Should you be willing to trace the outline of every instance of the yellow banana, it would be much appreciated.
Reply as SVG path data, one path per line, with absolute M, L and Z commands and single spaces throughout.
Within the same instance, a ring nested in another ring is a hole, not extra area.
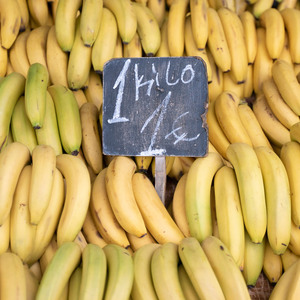
M 213 270 L 219 282 L 223 292 L 226 299 L 251 299 L 248 290 L 247 286 L 244 280 L 243 276 L 232 255 L 232 253 L 226 245 L 219 239 L 213 236 L 209 236 L 201 242 L 201 247 L 202 247 Z
M 101 22 L 99 32 L 92 48 L 91 59 L 92 64 L 93 68 L 97 73 L 103 73 L 104 64 L 109 60 L 113 58 L 115 48 L 118 34 L 118 27 L 117 20 L 112 11 L 104 6 L 102 13 Z M 114 0 L 110 2 L 115 2 Z M 129 40 L 131 41 L 133 37 Z
M 103 99 L 103 88 L 102 81 L 99 74 L 98 74 L 91 68 L 89 76 L 89 83 L 87 87 L 84 91 L 86 97 L 88 102 L 91 102 L 95 104 L 100 112 L 100 108 L 102 107 Z
M 84 0 L 82 3 L 81 13 L 80 30 L 80 34 L 82 38 L 83 44 L 88 47 L 91 47 L 94 43 L 98 34 L 100 26 L 102 12 L 103 6 L 103 0 Z
M 251 239 L 255 243 L 261 243 L 265 235 L 267 224 L 267 218 L 264 186 L 262 174 L 257 156 L 253 148 L 247 144 L 243 143 L 232 143 L 226 150 L 228 160 L 233 166 L 237 179 L 245 227 L 249 234 Z
M 300 139 L 300 121 L 297 122 L 290 127 L 290 136 L 292 141 L 295 141 L 299 143 Z
M 56 239 L 56 234 L 54 234 L 51 239 L 51 240 L 40 259 L 39 258 L 40 267 L 42 275 L 44 274 L 46 269 L 50 262 L 56 252 L 58 248 L 57 242 Z
M 118 245 L 114 244 L 108 244 L 103 248 L 107 261 L 107 271 L 106 288 L 103 299 L 106 300 L 115 300 L 128 299 L 130 295 L 133 283 L 134 277 L 133 259 L 129 251 Z
M 210 194 L 213 178 L 218 169 L 223 166 L 223 162 L 222 158 L 218 153 L 210 152 L 204 157 L 200 157 L 195 160 L 189 169 L 186 182 L 185 195 L 185 209 L 191 236 L 196 238 L 198 241 L 202 241 L 206 237 L 212 234 L 212 224 L 210 202 Z
M 215 273 L 205 253 L 203 248 L 197 239 L 193 237 L 185 237 L 181 242 L 178 247 L 178 251 L 180 259 L 196 291 L 199 298 L 204 300 L 207 299 L 225 299 L 222 289 Z
M 160 27 L 160 29 L 164 21 L 164 19 L 167 13 L 166 6 L 166 0 L 148 0 L 147 3 L 147 5 L 150 9 L 154 15 Z
M 79 299 L 85 300 L 86 299 L 91 300 L 95 299 L 96 300 L 101 299 L 103 296 L 105 287 L 106 279 L 107 265 L 106 256 L 103 249 L 97 245 L 92 244 L 88 244 L 84 249 L 82 255 L 82 272 L 79 293 Z
M 153 157 L 151 156 L 137 156 L 136 155 L 135 160 L 137 166 L 137 170 L 140 171 L 147 171 L 149 168 L 151 164 Z
M 78 266 L 73 272 L 69 280 L 68 287 L 68 299 L 80 300 L 79 299 L 79 294 L 80 286 L 82 275 L 82 267 L 80 266 Z
M 43 65 L 39 63 L 35 63 L 30 65 L 30 66 L 26 80 L 24 96 L 25 98 L 25 107 L 28 118 L 34 129 L 42 128 L 45 114 L 47 91 L 47 87 L 49 82 L 49 74 L 47 68 Z
M 0 206 L 0 225 L 4 224 L 10 213 L 11 208 L 13 201 L 14 194 L 17 184 L 20 175 L 24 167 L 29 163 L 31 159 L 29 149 L 24 145 L 18 142 L 13 142 L 5 147 L 0 154 L 0 195 L 1 199 Z
M 120 35 L 122 42 L 126 44 L 130 42 L 134 35 L 137 29 L 137 17 L 133 6 L 133 2 L 130 0 L 103 0 L 103 3 L 104 7 L 108 8 L 114 15 L 117 22 L 118 27 L 118 31 Z
M 247 77 L 243 83 L 237 83 L 234 79 L 232 71 L 230 71 L 223 74 L 223 90 L 233 92 L 239 98 L 243 98 L 244 96 L 244 88 Z M 248 71 L 248 67 L 247 65 L 247 69 Z
M 68 57 L 67 75 L 68 87 L 72 90 L 77 90 L 85 87 L 86 83 L 88 79 L 91 66 L 91 60 L 92 48 L 85 46 L 81 36 L 80 28 L 81 20 L 81 15 L 76 19 L 75 34 L 72 49 L 70 50 L 69 59 Z
M 13 112 L 11 120 L 11 130 L 13 138 L 13 140 L 22 143 L 28 147 L 31 154 L 33 149 L 37 146 L 37 139 L 35 131 L 32 126 L 28 118 L 26 113 L 25 106 L 24 96 L 21 96 L 15 106 Z
M 136 201 L 132 184 L 133 175 L 136 170 L 136 164 L 131 158 L 122 156 L 116 156 L 108 166 L 105 178 L 107 195 L 113 211 L 119 223 L 124 230 L 139 237 L 141 237 L 146 234 L 146 227 L 140 210 Z
M 254 88 L 253 83 L 253 64 L 248 64 L 247 70 L 247 74 L 245 83 L 243 84 L 244 86 L 243 97 L 246 99 L 250 99 L 252 97 Z
M 10 215 L 9 215 L 4 222 L 0 227 L 0 238 L 1 242 L 0 247 L 0 255 L 3 253 L 7 252 L 9 248 L 10 238 Z
M 40 283 L 36 296 L 36 300 L 45 300 L 49 299 L 54 300 L 59 299 L 73 272 L 79 264 L 81 256 L 81 251 L 79 246 L 74 242 L 66 242 L 60 246 L 54 254 L 51 260 L 47 266 Z
M 300 229 L 298 225 L 297 227 L 293 221 L 292 220 L 291 224 L 290 241 L 288 247 L 288 249 L 292 251 L 295 255 L 300 255 Z
M 156 54 L 157 57 L 166 57 L 170 56 L 170 54 L 168 42 L 168 14 L 166 14 L 166 15 L 163 22 L 161 26 L 161 41 L 160 46 Z
M 26 299 L 29 300 L 34 300 L 36 295 L 39 284 L 39 281 L 28 266 L 29 265 L 24 265 L 25 276 L 26 286 Z
M 259 19 L 260 15 L 266 10 L 272 7 L 274 1 L 272 0 L 257 0 L 251 7 L 251 11 L 255 18 L 258 19 Z
M 298 260 L 300 259 L 300 256 L 299 256 L 295 254 L 288 248 L 280 257 L 281 257 L 283 267 L 283 271 L 284 271 L 282 275 Z
M 184 295 L 186 299 L 193 300 L 198 300 L 200 299 L 197 294 L 187 273 L 182 264 L 179 264 L 178 269 L 178 273 L 179 279 L 182 289 Z
M 166 174 L 167 176 L 170 172 L 172 168 L 175 158 L 174 156 L 166 156 Z M 151 164 L 151 168 L 152 176 L 155 177 L 155 159 L 156 158 L 152 159 Z
M 123 44 L 123 54 L 124 58 L 135 57 L 142 57 L 143 55 L 143 51 L 140 38 L 138 33 L 137 31 L 131 41 L 127 44 Z
M 84 93 L 84 90 L 83 89 L 79 89 L 77 90 L 73 90 L 73 93 L 76 99 L 79 109 L 80 109 L 83 104 L 88 102 L 88 101 Z
M 22 32 L 29 28 L 29 11 L 28 7 L 27 0 L 17 0 L 19 7 L 21 15 L 21 21 L 20 28 L 20 32 Z
M 168 174 L 169 177 L 172 178 L 176 179 L 178 181 L 181 177 L 183 174 L 183 170 L 181 162 L 178 156 L 175 156 L 174 159 L 170 172 Z
M 50 14 L 49 10 L 47 2 L 49 2 L 46 0 L 27 0 L 27 3 L 30 16 L 38 26 L 42 26 L 46 24 L 48 18 L 49 12 Z
M 48 91 L 50 94 L 53 100 L 55 108 L 58 126 L 61 142 L 62 146 L 66 153 L 71 154 L 76 156 L 79 152 L 79 148 L 81 147 L 82 139 L 82 134 L 80 118 L 80 114 L 77 102 L 75 97 L 73 93 L 70 89 L 62 85 L 58 84 L 56 85 L 52 85 L 48 87 Z
M 297 1 L 293 0 L 283 0 L 278 4 L 277 8 L 279 11 L 283 10 L 285 8 L 295 8 L 297 3 Z
M 125 248 L 128 248 L 130 243 L 127 238 L 124 230 L 118 222 L 109 202 L 108 196 L 106 191 L 105 182 L 105 177 L 107 173 L 107 168 L 105 168 L 99 172 L 92 185 L 92 190 L 90 204 L 90 211 L 96 227 L 103 238 L 107 243 L 114 243 L 119 245 Z
M 143 246 L 147 244 L 158 244 L 154 239 L 149 231 L 147 229 L 147 234 L 142 237 L 138 237 L 132 234 L 128 233 L 126 233 L 127 235 L 127 237 L 130 243 L 130 249 L 132 249 L 133 253 Z
M 0 76 L 3 77 L 6 75 L 8 66 L 9 55 L 9 51 L 1 46 L 0 52 Z M 1 41 L 0 44 L 1 45 Z
M 283 48 L 278 58 L 278 59 L 282 59 L 286 61 L 292 65 L 294 65 L 292 61 L 289 45 L 289 42 L 287 33 L 285 30 L 285 35 L 284 44 Z M 294 72 L 297 74 L 297 71 Z M 295 64 L 296 66 L 299 64 Z

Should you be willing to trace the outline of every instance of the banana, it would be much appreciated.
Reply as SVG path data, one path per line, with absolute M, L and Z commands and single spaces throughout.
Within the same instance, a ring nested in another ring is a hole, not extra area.
M 25 85 L 25 77 L 19 73 L 13 72 L 3 78 L 0 83 L 0 110 L 1 114 L 0 123 L 0 153 L 5 147 L 7 142 L 12 115 L 14 107 L 18 100 L 20 96 L 24 93 Z M 1 220 L 0 223 L 1 225 Z
M 152 243 L 143 246 L 134 252 L 132 257 L 133 261 L 134 274 L 134 278 L 131 293 L 131 300 L 158 300 L 156 292 L 154 288 L 151 272 L 151 261 L 153 254 L 156 249 L 160 247 L 160 245 L 156 243 Z
M 222 289 L 215 273 L 205 253 L 203 248 L 197 239 L 193 237 L 185 237 L 181 242 L 178 247 L 178 251 L 180 259 L 184 268 L 188 275 L 194 287 L 199 298 L 204 300 L 207 299 L 225 299 Z
M 49 10 L 47 0 L 27 0 L 27 3 L 30 16 L 33 20 L 38 26 L 41 26 L 45 25 L 48 19 L 50 11 L 49 13 Z
M 228 139 L 230 143 L 237 143 L 241 142 L 252 146 L 251 140 L 244 126 L 243 125 L 238 112 L 238 106 L 240 102 L 240 99 L 235 93 L 228 90 L 225 90 L 216 98 L 214 106 L 216 118 L 221 128 Z
M 54 150 L 56 155 L 62 154 L 62 147 L 59 133 L 56 115 L 55 108 L 52 98 L 49 92 L 47 90 L 46 95 L 46 103 L 45 114 L 44 118 L 43 127 L 35 130 L 36 137 L 38 145 L 47 145 L 51 146 Z
M 58 226 L 57 231 L 57 242 L 59 246 L 66 241 L 72 241 L 76 236 L 82 227 L 87 212 L 90 199 L 91 190 L 90 177 L 86 165 L 79 159 L 81 158 L 68 154 L 61 154 L 56 157 L 56 166 L 62 174 L 65 179 L 67 192 L 65 198 L 65 202 Z
M 184 52 L 184 38 L 185 16 L 188 10 L 189 0 L 173 0 L 169 8 L 168 19 L 167 30 L 168 40 L 168 44 L 170 56 L 183 56 Z
M 78 155 L 81 146 L 82 140 L 82 132 L 81 127 L 80 114 L 77 102 L 75 97 L 72 91 L 67 87 L 59 84 L 48 86 L 48 90 L 53 100 L 55 108 L 58 125 L 59 132 L 62 146 L 66 153 L 74 155 Z
M 30 300 L 34 300 L 36 295 L 39 284 L 39 281 L 31 270 L 32 269 L 29 269 L 28 265 L 24 265 L 25 276 L 26 286 L 26 299 Z
M 256 19 L 259 19 L 260 15 L 266 10 L 272 7 L 274 1 L 272 0 L 258 0 L 251 6 L 251 10 L 250 10 Z
M 289 180 L 291 200 L 291 208 L 292 220 L 296 226 L 300 227 L 300 208 L 299 204 L 300 191 L 299 186 L 297 183 L 298 165 L 298 161 L 300 158 L 300 146 L 296 141 L 291 141 L 286 143 L 282 146 L 280 154 L 280 158 L 285 166 Z
M 245 239 L 244 234 L 244 224 L 237 181 L 235 173 L 233 169 L 227 166 L 223 166 L 216 172 L 214 180 L 214 187 L 215 203 L 216 217 L 218 226 L 219 238 L 231 253 L 232 257 L 239 268 L 242 270 L 243 266 L 244 250 Z
M 0 255 L 3 253 L 7 252 L 9 248 L 10 236 L 10 215 L 9 215 L 4 222 L 0 227 L 0 238 L 1 242 L 0 247 Z
M 298 259 L 299 261 L 300 256 L 299 256 L 295 254 L 288 248 L 281 256 L 282 263 L 284 272 L 283 272 L 282 276 Z
M 120 35 L 121 39 L 124 44 L 129 43 L 133 37 L 137 29 L 137 17 L 133 6 L 133 2 L 130 0 L 103 0 L 103 3 L 104 7 L 108 8 L 114 15 L 117 22 L 118 27 L 118 31 Z
M 124 43 L 123 43 L 119 33 L 118 33 L 116 41 L 116 43 L 113 54 L 113 58 L 121 58 L 125 57 L 123 55 L 123 47 Z
M 25 87 L 24 95 L 25 99 L 25 107 L 28 118 L 34 129 L 42 128 L 45 114 L 47 91 L 47 87 L 49 82 L 49 74 L 47 68 L 43 65 L 39 63 L 35 63 L 30 65 L 30 66 L 26 80 Z
M 88 243 L 96 244 L 102 248 L 107 244 L 101 236 L 98 231 L 95 224 L 94 223 L 90 210 L 88 210 L 86 215 L 85 222 L 84 220 L 82 231 L 83 229 L 83 233 Z
M 137 156 L 136 155 L 135 160 L 137 166 L 137 170 L 140 171 L 147 171 L 149 168 L 151 164 L 153 157 L 151 156 Z
M 146 56 L 155 56 L 160 46 L 161 40 L 161 34 L 159 25 L 155 17 L 150 8 L 139 3 L 132 2 L 135 12 L 137 20 L 137 31 L 140 38 L 142 47 L 144 52 Z
M 100 27 L 102 11 L 103 7 L 103 0 L 84 0 L 82 3 L 81 13 L 80 30 L 80 34 L 84 45 L 88 47 L 91 47 L 94 43 L 96 39 Z
M 293 0 L 283 0 L 280 2 L 279 3 L 277 7 L 278 10 L 280 11 L 286 8 L 295 8 L 297 3 L 297 1 Z
M 247 78 L 247 76 L 245 80 L 242 84 L 238 84 L 233 78 L 232 72 L 230 71 L 223 74 L 223 90 L 233 92 L 239 98 L 243 98 L 244 96 L 244 88 Z M 247 71 L 248 69 L 248 68 L 249 64 L 247 67 Z
M 13 202 L 14 192 L 15 192 L 18 180 L 23 169 L 29 163 L 31 159 L 29 149 L 24 145 L 18 142 L 13 142 L 5 147 L 0 154 L 0 198 L 2 199 L 0 203 L 0 225 L 4 224 L 10 213 L 11 207 Z
M 160 29 L 164 21 L 165 17 L 167 13 L 166 6 L 166 0 L 148 0 L 147 3 L 147 5 L 150 9 L 154 15 L 160 27 Z
M 154 239 L 148 230 L 147 229 L 147 234 L 142 237 L 138 237 L 132 234 L 128 233 L 126 233 L 127 235 L 127 237 L 130 243 L 130 249 L 132 249 L 133 253 L 143 246 L 147 244 L 158 244 Z
M 257 95 L 261 93 L 262 91 L 262 83 L 266 80 L 272 77 L 272 71 L 273 61 L 271 57 L 269 55 L 266 45 L 266 29 L 262 27 L 258 27 L 256 31 L 257 33 L 257 52 L 255 60 L 253 66 L 253 87 L 254 91 Z
M 169 177 L 172 178 L 173 178 L 178 181 L 182 176 L 183 174 L 183 170 L 181 162 L 178 156 L 175 156 L 174 159 L 170 172 L 168 174 Z
M 245 282 L 242 274 L 240 270 L 236 264 L 236 262 L 231 253 L 232 253 L 226 245 L 219 239 L 213 236 L 209 236 L 201 242 L 201 246 L 219 282 L 223 292 L 226 299 L 251 299 L 248 290 L 247 286 Z
M 298 225 L 297 227 L 293 221 L 292 220 L 291 224 L 290 241 L 288 247 L 288 249 L 292 251 L 294 254 L 299 255 L 300 255 L 300 229 Z
M 256 116 L 250 106 L 245 102 L 241 102 L 238 106 L 238 113 L 242 122 L 242 123 L 248 134 L 251 140 L 253 147 L 263 146 L 267 147 L 271 149 L 272 147 L 261 126 L 256 117 Z
M 300 122 L 299 116 L 290 108 L 281 96 L 277 87 L 272 77 L 269 79 L 264 81 L 262 85 L 262 89 L 268 104 L 273 113 L 276 117 L 283 125 L 289 129 L 295 124 L 295 123 Z
M 66 242 L 60 246 L 54 254 L 51 260 L 47 266 L 40 283 L 36 296 L 36 300 L 45 300 L 49 299 L 54 300 L 59 298 L 68 282 L 73 272 L 79 264 L 81 256 L 81 251 L 79 246 L 74 242 Z
M 88 101 L 83 90 L 84 89 L 79 89 L 77 90 L 73 90 L 73 93 L 76 99 L 79 109 L 80 109 L 83 104 L 88 102 Z
M 21 14 L 19 5 L 17 1 L 17 0 L 8 1 L 4 0 L 0 0 L 0 8 L 1 14 L 0 18 L 1 28 L 1 44 L 4 49 L 10 49 L 13 44 L 15 41 L 19 33 L 21 25 Z
M 27 0 L 17 0 L 19 7 L 21 15 L 21 21 L 20 28 L 20 32 L 22 32 L 29 28 L 29 11 L 28 7 Z
M 95 104 L 100 112 L 100 108 L 102 107 L 103 99 L 103 88 L 102 81 L 99 74 L 98 74 L 91 68 L 89 76 L 89 83 L 87 87 L 84 91 L 86 97 L 88 102 L 91 102 Z
M 300 121 L 297 122 L 290 127 L 290 136 L 292 141 L 295 141 L 299 143 L 300 139 Z
M 186 299 L 193 300 L 198 300 L 200 299 L 197 294 L 194 287 L 193 286 L 189 277 L 182 264 L 179 264 L 178 269 L 178 273 L 179 279 L 182 289 L 184 295 Z
M 107 243 L 114 243 L 119 245 L 125 248 L 128 248 L 130 244 L 127 237 L 125 232 L 118 222 L 110 204 L 107 193 L 105 185 L 105 177 L 107 173 L 107 168 L 105 168 L 99 172 L 92 185 L 92 190 L 90 204 L 90 212 L 93 219 L 96 227 L 103 238 Z
M 210 151 L 205 157 L 200 157 L 195 160 L 188 171 L 185 190 L 185 209 L 191 236 L 196 238 L 198 241 L 202 241 L 206 237 L 212 234 L 212 225 L 210 201 L 210 194 L 213 178 L 218 169 L 220 169 L 223 165 L 222 157 L 218 154 Z
M 215 9 L 218 10 L 220 8 L 224 7 L 231 10 L 231 11 L 235 12 L 235 2 L 237 1 L 229 0 L 222 1 L 220 0 L 215 0 Z
M 209 33 L 207 43 L 208 48 L 212 55 L 216 64 L 222 72 L 226 72 L 230 71 L 232 66 L 231 55 L 229 50 L 229 46 L 226 38 L 225 33 L 220 17 L 218 13 L 215 9 L 209 7 L 207 10 L 208 24 L 208 31 Z
M 187 16 L 185 20 L 185 32 L 184 39 L 185 51 L 187 56 L 193 56 L 200 57 L 204 62 L 206 66 L 207 79 L 209 84 L 211 83 L 212 79 L 212 71 L 205 47 L 201 49 L 198 49 L 193 36 L 191 17 L 192 16 Z
M 57 227 L 63 206 L 65 198 L 65 194 L 64 181 L 61 173 L 56 167 L 54 171 L 52 190 L 50 200 L 46 211 L 39 222 L 36 227 L 35 236 L 33 244 L 32 252 L 30 256 L 27 260 L 27 263 L 31 264 L 38 260 L 42 255 L 50 242 L 54 234 Z
M 176 300 L 184 300 L 185 298 L 180 284 L 177 265 L 178 267 L 179 260 L 178 245 L 171 242 L 167 242 L 162 245 L 154 250 L 151 259 L 151 274 L 155 291 L 157 295 L 158 299 L 166 299 L 168 298 Z
M 69 280 L 68 287 L 68 299 L 80 300 L 79 299 L 79 293 L 81 280 L 82 274 L 82 267 L 80 266 L 78 266 L 73 272 Z
M 289 107 L 298 115 L 300 115 L 300 99 L 298 96 L 300 92 L 300 86 L 295 74 L 293 67 L 290 64 L 283 60 L 276 60 L 272 67 L 272 76 L 280 94 Z
M 133 175 L 136 170 L 136 164 L 131 158 L 122 156 L 116 156 L 107 167 L 106 175 L 105 177 L 106 189 L 109 201 L 116 218 L 121 226 L 126 231 L 139 237 L 141 237 L 146 234 L 146 227 L 140 210 L 136 201 L 132 184 Z
M 300 265 L 300 264 L 296 264 L 295 269 L 294 279 L 292 281 L 290 285 L 290 287 L 288 291 L 287 292 L 287 299 L 296 299 L 298 298 L 300 294 L 299 283 Z
M 294 8 L 286 8 L 280 11 L 280 12 L 283 19 L 286 31 L 288 35 L 290 52 L 293 63 L 295 63 L 299 64 L 300 62 L 300 43 L 298 37 L 300 33 L 300 12 L 298 9 Z
M 240 19 L 236 13 L 225 7 L 221 7 L 218 12 L 224 31 L 230 54 L 231 58 L 231 72 L 233 80 L 239 84 L 245 82 L 247 73 L 248 58 L 247 54 L 247 50 L 244 35 L 244 31 L 242 23 Z
M 287 142 L 291 140 L 289 131 L 276 117 L 273 113 L 265 98 L 264 94 L 258 95 L 253 103 L 253 111 L 257 119 L 269 140 L 272 143 L 280 147 Z
M 79 299 L 97 300 L 102 298 L 104 293 L 106 278 L 107 265 L 106 256 L 103 249 L 97 245 L 92 244 L 88 244 L 84 249 L 82 255 L 82 272 L 79 293 Z
M 92 48 L 85 46 L 81 36 L 80 28 L 81 20 L 81 15 L 76 19 L 75 34 L 72 49 L 70 50 L 69 59 L 68 57 L 67 75 L 68 87 L 72 90 L 77 90 L 85 87 L 86 83 L 88 80 L 89 74 L 91 67 L 92 63 L 91 62 Z
M 9 56 L 9 51 L 1 46 L 0 50 L 0 75 L 2 78 L 6 75 L 7 71 Z M 1 45 L 1 41 L 0 44 Z
M 21 96 L 17 102 L 15 106 L 12 114 L 11 123 L 11 130 L 13 138 L 13 140 L 22 143 L 28 147 L 30 151 L 31 154 L 33 150 L 37 145 L 37 139 L 35 131 L 32 126 L 27 116 L 25 108 L 25 103 L 24 96 Z
M 52 84 L 60 84 L 68 87 L 67 74 L 68 58 L 68 54 L 62 50 L 60 46 L 57 41 L 55 29 L 55 25 L 50 27 L 48 32 L 46 46 L 46 62 L 49 74 L 50 82 Z
M 47 68 L 46 49 L 47 38 L 50 27 L 51 26 L 45 25 L 36 28 L 30 31 L 30 33 L 27 38 L 26 43 L 26 47 L 27 55 L 30 65 L 34 64 L 35 63 L 39 63 L 43 65 L 43 66 Z
M 107 271 L 106 288 L 103 299 L 106 300 L 122 300 L 128 299 L 130 295 L 133 283 L 134 277 L 133 259 L 129 251 L 118 245 L 114 244 L 108 244 L 102 249 L 104 250 L 107 262 Z
M 174 156 L 166 156 L 165 161 L 166 159 L 166 175 L 170 175 L 169 174 L 172 168 L 175 158 Z M 152 175 L 155 179 L 155 168 L 156 164 L 155 159 L 156 158 L 152 159 L 151 164 L 151 169 Z
M 145 174 L 139 173 L 135 173 L 132 177 L 132 187 L 135 199 L 139 210 L 144 220 L 146 227 L 157 242 L 161 244 L 168 242 L 172 242 L 178 244 L 184 236 L 183 234 L 172 218 L 169 214 L 166 208 L 159 197 L 157 192 L 154 186 L 150 180 Z
M 26 279 L 25 272 L 22 261 L 18 255 L 11 252 L 7 252 L 0 255 L 0 287 L 1 285 L 0 295 L 2 299 L 18 299 L 23 300 L 27 299 L 26 294 Z
M 266 231 L 267 223 L 266 203 L 265 198 L 265 193 L 262 173 L 261 171 L 259 162 L 256 154 L 253 148 L 247 144 L 243 143 L 232 143 L 226 150 L 228 160 L 233 166 L 237 179 L 244 222 L 246 229 L 250 236 L 251 240 L 255 243 L 262 243 Z
M 103 7 L 101 21 L 99 32 L 92 48 L 91 59 L 92 65 L 95 72 L 99 73 L 103 73 L 104 64 L 108 61 L 113 58 L 115 48 L 118 34 L 118 27 L 117 20 L 115 16 L 111 10 L 105 7 Z M 133 36 L 128 42 L 128 43 L 132 40 Z M 116 2 L 115 0 L 110 2 Z M 122 3 L 123 1 L 118 0 Z
M 32 172 L 32 168 L 31 165 L 26 165 L 23 169 L 20 175 L 14 196 L 13 203 L 11 208 L 10 219 L 10 245 L 11 251 L 19 256 L 22 260 L 25 263 L 30 255 L 33 248 L 33 244 L 35 236 L 36 227 L 30 223 L 29 204 L 29 198 L 30 184 Z
M 56 234 L 54 234 L 51 239 L 51 240 L 40 259 L 39 258 L 40 267 L 42 275 L 44 274 L 47 267 L 52 259 L 58 248 L 56 237 Z
M 185 191 L 187 176 L 187 174 L 184 174 L 178 181 L 175 188 L 172 200 L 172 210 L 173 218 L 180 229 L 184 235 L 186 237 L 190 236 L 190 232 L 189 228 L 186 214 L 185 209 Z
M 75 26 L 77 13 L 81 6 L 83 0 L 60 0 L 57 5 L 55 17 L 55 27 L 56 37 L 57 41 L 61 48 L 65 52 L 70 52 L 72 48 L 75 36 Z
M 290 240 L 291 224 L 291 202 L 289 180 L 284 164 L 274 151 L 268 148 L 262 146 L 254 148 L 254 149 L 259 161 L 264 183 L 267 212 L 267 235 L 269 243 L 275 254 L 279 255 L 284 253 L 284 252 L 288 246 Z
M 161 28 L 161 41 L 160 46 L 156 54 L 157 57 L 166 57 L 170 56 L 170 54 L 168 42 L 168 13 L 166 13 L 166 15 L 162 24 L 160 28 Z
M 275 254 L 267 239 L 266 238 L 264 255 L 263 268 L 263 273 L 265 274 L 268 279 L 270 283 L 277 283 L 282 274 L 283 270 L 282 261 L 280 255 Z
M 124 58 L 135 57 L 142 57 L 143 55 L 143 51 L 140 38 L 138 33 L 137 31 L 131 41 L 127 44 L 123 44 L 123 54 Z
M 240 18 L 242 23 L 245 37 L 245 41 L 247 50 L 248 64 L 252 64 L 254 63 L 257 51 L 257 39 L 256 28 L 255 17 L 250 11 L 246 10 L 240 14 Z
M 285 30 L 285 36 L 284 45 L 282 50 L 278 58 L 279 59 L 285 60 L 286 61 L 292 65 L 294 66 L 294 64 L 293 64 L 290 52 L 289 46 L 289 42 L 287 33 Z M 297 74 L 296 70 L 295 73 Z M 295 65 L 297 65 L 296 63 Z

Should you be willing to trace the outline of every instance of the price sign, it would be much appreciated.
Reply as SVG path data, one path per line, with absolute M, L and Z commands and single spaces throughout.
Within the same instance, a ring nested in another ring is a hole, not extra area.
M 103 103 L 103 153 L 107 155 L 142 156 L 183 156 L 200 157 L 206 155 L 208 146 L 208 132 L 206 120 L 208 101 L 207 73 L 205 64 L 202 59 L 195 57 L 144 57 L 140 58 L 123 58 L 111 60 L 105 64 L 103 74 L 103 88 L 104 92 Z

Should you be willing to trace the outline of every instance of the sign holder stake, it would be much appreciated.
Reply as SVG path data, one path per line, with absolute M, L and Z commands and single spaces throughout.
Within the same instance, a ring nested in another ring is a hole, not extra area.
M 155 188 L 163 204 L 165 205 L 166 182 L 166 160 L 165 156 L 155 156 Z

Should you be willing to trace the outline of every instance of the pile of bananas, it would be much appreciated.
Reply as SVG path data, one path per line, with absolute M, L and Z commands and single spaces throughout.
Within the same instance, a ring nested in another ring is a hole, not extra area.
M 300 299 L 300 187 L 298 183 L 300 160 L 300 3 L 296 0 L 221 0 L 0 0 L 0 295 L 0 299 L 119 299 L 250 299 L 251 287 L 255 287 L 262 272 L 274 287 L 268 299 Z M 208 104 L 207 117 L 209 144 L 207 157 L 166 157 L 166 174 L 175 184 L 171 197 L 165 207 L 155 189 L 155 160 L 151 157 L 108 156 L 102 153 L 102 107 L 103 97 L 102 74 L 105 63 L 112 58 L 145 56 L 200 56 L 206 64 L 208 85 Z

